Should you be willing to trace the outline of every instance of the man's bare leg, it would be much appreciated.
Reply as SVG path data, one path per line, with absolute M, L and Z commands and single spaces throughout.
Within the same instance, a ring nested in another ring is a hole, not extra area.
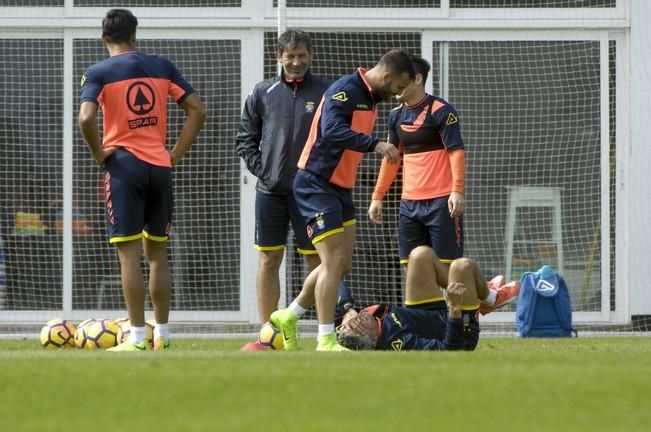
M 277 309 L 280 296 L 280 286 L 279 271 L 284 255 L 284 249 L 280 250 L 266 251 L 260 251 L 259 256 L 259 268 L 256 280 L 256 286 L 259 316 L 262 323 L 269 321 L 271 313 Z
M 170 307 L 171 293 L 171 279 L 169 265 L 167 255 L 167 243 L 144 239 L 144 251 L 149 264 L 149 290 L 154 309 L 154 317 L 157 324 L 164 324 L 168 323 Z
M 432 248 L 427 246 L 419 246 L 411 252 L 407 269 L 406 284 L 406 303 L 416 303 L 429 301 L 443 300 L 443 294 L 440 287 L 446 287 L 448 283 L 448 271 L 447 266 L 441 263 Z
M 155 324 L 153 334 L 154 346 L 154 350 L 167 349 L 170 345 L 170 340 L 169 317 L 171 298 L 171 277 L 167 253 L 167 242 L 154 241 L 146 238 L 143 241 L 145 255 L 149 264 L 149 291 L 154 310 Z
M 120 242 L 116 244 L 120 261 L 122 288 L 131 326 L 140 327 L 145 327 L 144 308 L 145 291 L 144 284 L 144 279 L 141 267 L 142 247 L 142 241 L 138 239 L 125 242 Z
M 475 306 L 479 308 L 479 303 L 481 299 L 485 299 L 488 295 L 488 290 L 486 282 L 475 262 L 468 258 L 461 258 L 454 261 L 450 267 L 449 278 L 450 282 L 456 282 L 463 283 L 466 288 L 462 303 L 464 308 Z

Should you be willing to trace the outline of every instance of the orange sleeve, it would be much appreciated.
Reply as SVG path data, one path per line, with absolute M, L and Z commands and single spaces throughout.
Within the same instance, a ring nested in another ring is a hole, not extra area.
M 458 192 L 464 195 L 465 187 L 465 153 L 463 149 L 460 149 L 450 152 L 449 155 L 452 177 L 452 192 Z
M 373 194 L 372 195 L 372 200 L 381 200 L 384 198 L 396 176 L 401 164 L 402 163 L 397 163 L 393 164 L 389 162 L 387 158 L 383 158 Z

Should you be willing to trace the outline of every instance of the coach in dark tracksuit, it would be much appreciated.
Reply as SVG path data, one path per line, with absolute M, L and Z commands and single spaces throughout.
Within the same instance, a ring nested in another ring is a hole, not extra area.
M 297 209 L 293 196 L 292 187 L 297 168 L 297 163 L 307 139 L 315 112 L 330 81 L 312 74 L 309 69 L 312 58 L 312 41 L 306 32 L 289 29 L 279 37 L 277 57 L 282 66 L 281 75 L 258 83 L 247 98 L 236 138 L 238 155 L 243 159 L 249 171 L 258 178 L 256 189 L 256 219 L 255 246 L 260 252 L 260 258 L 257 283 L 258 308 L 261 322 L 267 322 L 271 313 L 277 309 L 280 295 L 279 271 L 287 241 L 289 221 L 291 221 L 296 238 L 298 252 L 304 255 L 310 271 L 320 263 L 315 249 L 306 234 L 304 222 Z

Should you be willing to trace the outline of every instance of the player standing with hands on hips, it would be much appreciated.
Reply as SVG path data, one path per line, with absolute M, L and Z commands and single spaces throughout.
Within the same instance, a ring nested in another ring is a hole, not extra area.
M 104 179 L 107 223 L 111 243 L 116 245 L 120 261 L 122 286 L 131 326 L 129 339 L 108 351 L 142 351 L 147 349 L 144 310 L 145 286 L 140 264 L 143 249 L 149 265 L 149 290 L 153 305 L 156 324 L 154 330 L 154 351 L 170 347 L 170 334 L 168 324 L 171 293 L 171 280 L 167 254 L 167 242 L 172 220 L 172 168 L 179 163 L 202 127 L 206 116 L 201 100 L 173 63 L 162 57 L 146 55 L 136 50 L 136 35 L 137 19 L 130 11 L 123 9 L 111 9 L 102 21 L 102 41 L 110 54 L 109 58 L 88 68 L 81 81 L 79 127 L 94 159 L 105 171 Z M 183 108 L 187 115 L 185 123 L 172 150 L 166 150 L 167 99 L 168 94 Z M 96 119 L 98 106 L 102 109 L 104 121 L 104 137 L 100 140 Z
M 296 322 L 306 309 L 316 304 L 319 325 L 317 351 L 338 351 L 346 349 L 337 343 L 334 325 L 338 281 L 351 269 L 355 232 L 355 209 L 352 194 L 358 167 L 364 153 L 377 152 L 394 163 L 399 162 L 399 154 L 396 147 L 371 135 L 375 124 L 377 103 L 400 93 L 413 81 L 415 73 L 410 56 L 402 50 L 392 50 L 385 54 L 375 66 L 368 71 L 360 68 L 353 74 L 342 77 L 328 88 L 316 112 L 308 140 L 298 164 L 299 169 L 294 182 L 294 192 L 299 209 L 306 223 L 308 236 L 318 251 L 321 263 L 305 280 L 301 293 L 288 308 L 273 312 L 271 322 L 283 332 L 286 350 L 297 349 Z

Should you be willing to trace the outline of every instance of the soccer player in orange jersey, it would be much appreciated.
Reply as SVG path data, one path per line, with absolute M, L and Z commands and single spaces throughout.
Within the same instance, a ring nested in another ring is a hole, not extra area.
M 118 351 L 142 351 L 147 347 L 144 311 L 145 286 L 140 264 L 143 249 L 149 265 L 149 290 L 153 304 L 156 324 L 154 331 L 154 349 L 169 348 L 169 333 L 168 322 L 171 292 L 170 268 L 167 259 L 167 241 L 172 219 L 172 167 L 178 164 L 191 145 L 204 123 L 205 113 L 201 100 L 173 63 L 161 57 L 146 55 L 136 50 L 136 33 L 137 19 L 129 10 L 112 8 L 103 19 L 101 39 L 111 57 L 88 68 L 81 81 L 79 127 L 94 159 L 105 171 L 104 178 L 107 222 L 111 243 L 116 245 L 120 261 L 122 286 L 131 325 L 130 339 L 111 350 Z M 166 148 L 167 95 L 172 97 L 186 112 L 187 118 L 175 145 L 169 152 Z M 104 136 L 100 142 L 96 118 L 98 107 L 102 109 L 104 120 Z
M 389 132 L 388 140 L 400 150 L 403 162 L 403 185 L 399 216 L 399 242 L 400 262 L 407 267 L 411 251 L 417 246 L 424 245 L 432 247 L 442 262 L 447 264 L 463 256 L 463 233 L 462 216 L 465 205 L 464 193 L 465 173 L 465 151 L 457 112 L 448 102 L 425 92 L 425 84 L 430 68 L 426 60 L 414 56 L 412 60 L 416 73 L 415 81 L 396 98 L 403 104 L 391 111 L 388 122 Z M 383 160 L 368 212 L 370 219 L 377 224 L 382 223 L 382 201 L 397 173 L 400 165 Z M 443 294 L 440 292 L 439 301 L 443 303 Z
M 389 114 L 389 141 L 399 149 L 403 162 L 403 184 L 399 215 L 399 244 L 400 262 L 407 268 L 411 251 L 418 246 L 428 246 L 433 248 L 442 263 L 448 265 L 454 260 L 463 257 L 463 213 L 465 209 L 465 152 L 458 113 L 453 106 L 443 99 L 426 93 L 425 86 L 430 68 L 429 62 L 416 56 L 412 60 L 416 73 L 415 81 L 396 98 L 403 103 Z M 382 163 L 368 213 L 371 220 L 377 224 L 382 223 L 382 201 L 401 166 L 385 159 Z M 504 299 L 498 299 L 496 290 L 489 289 L 488 297 L 481 302 L 487 311 L 504 305 Z M 442 291 L 437 300 L 444 304 Z
M 294 182 L 294 192 L 298 207 L 306 223 L 308 236 L 317 249 L 321 264 L 306 278 L 302 291 L 289 308 L 274 312 L 271 317 L 271 322 L 283 331 L 286 349 L 296 349 L 296 321 L 308 307 L 315 303 L 319 322 L 317 351 L 341 350 L 334 332 L 334 321 L 338 283 L 351 267 L 355 230 L 355 210 L 352 193 L 358 166 L 365 152 L 376 152 L 397 163 L 399 157 L 397 149 L 392 145 L 371 135 L 375 123 L 377 103 L 402 92 L 413 81 L 414 71 L 409 55 L 402 50 L 392 50 L 385 54 L 376 65 L 368 71 L 360 68 L 353 74 L 342 77 L 327 89 L 316 112 L 309 137 L 298 164 L 299 169 Z

